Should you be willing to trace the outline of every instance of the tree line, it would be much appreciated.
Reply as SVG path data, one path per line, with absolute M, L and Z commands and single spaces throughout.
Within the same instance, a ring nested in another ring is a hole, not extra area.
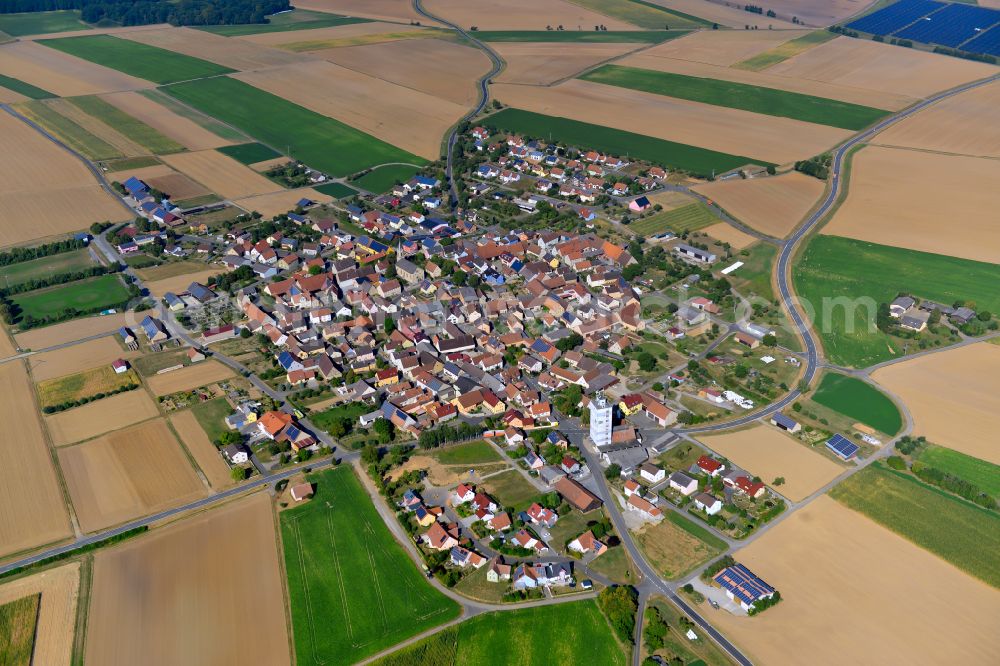
M 28 261 L 44 257 L 76 250 L 86 247 L 86 243 L 82 240 L 76 239 L 71 239 L 30 247 L 17 247 L 0 254 L 0 266 L 4 266 Z
M 81 10 L 82 20 L 88 23 L 108 21 L 127 26 L 166 23 L 177 25 L 220 25 L 256 23 L 268 23 L 266 16 L 292 8 L 287 0 L 179 0 L 76 0 L 8 0 L 0 6 L 0 14 L 62 10 Z

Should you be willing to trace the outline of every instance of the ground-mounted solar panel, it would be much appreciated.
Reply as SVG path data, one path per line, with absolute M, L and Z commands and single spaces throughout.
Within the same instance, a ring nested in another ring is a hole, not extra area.
M 1000 22 L 1000 11 L 973 5 L 959 4 L 951 4 L 939 11 L 919 19 L 911 25 L 894 33 L 894 37 L 955 48 L 967 41 L 972 39 Z
M 986 31 L 983 31 L 976 37 L 962 45 L 962 50 L 972 53 L 987 54 L 987 55 L 1000 56 L 1000 24 Z
M 888 35 L 902 29 L 921 18 L 946 7 L 945 3 L 929 0 L 901 0 L 882 9 L 862 17 L 846 25 L 848 29 L 879 35 Z

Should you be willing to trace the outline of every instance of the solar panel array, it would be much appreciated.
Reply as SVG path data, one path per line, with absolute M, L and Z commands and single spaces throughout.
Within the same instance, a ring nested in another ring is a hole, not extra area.
M 739 600 L 749 605 L 774 593 L 775 589 L 754 574 L 742 564 L 736 564 L 716 574 L 715 579 L 724 589 L 728 590 Z
M 860 18 L 846 25 L 849 29 L 881 36 L 939 45 L 974 53 L 1000 55 L 1000 33 L 992 28 L 1000 25 L 1000 10 L 965 4 L 938 2 L 934 0 L 901 0 L 885 8 Z
M 836 454 L 845 460 L 848 460 L 857 454 L 860 449 L 858 445 L 839 434 L 834 434 L 825 445 Z

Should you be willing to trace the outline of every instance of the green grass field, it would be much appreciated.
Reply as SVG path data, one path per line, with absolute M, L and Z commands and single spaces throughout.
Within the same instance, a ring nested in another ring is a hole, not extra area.
M 919 461 L 972 483 L 982 490 L 993 495 L 1000 495 L 1000 466 L 965 454 L 948 448 L 932 445 L 923 450 L 918 457 Z
M 0 31 L 14 37 L 62 32 L 86 30 L 91 29 L 81 19 L 81 12 L 77 10 L 63 10 L 59 11 L 0 14 Z
M 753 71 L 761 71 L 821 44 L 836 38 L 838 34 L 823 30 L 817 30 L 801 37 L 788 41 L 743 61 L 736 63 L 732 67 Z
M 668 211 L 664 211 L 649 217 L 632 221 L 627 228 L 639 235 L 649 237 L 661 234 L 667 231 L 672 231 L 678 234 L 698 230 L 720 221 L 701 201 Z
M 315 485 L 315 496 L 305 504 L 279 513 L 287 576 L 297 663 L 303 666 L 355 662 L 459 615 L 459 606 L 435 590 L 418 571 L 400 545 L 392 537 L 351 468 L 339 468 L 311 475 L 310 479 Z
M 458 631 L 457 627 L 449 627 L 415 643 L 403 648 L 372 662 L 372 666 L 454 666 L 456 662 Z
M 185 147 L 138 119 L 128 114 L 98 96 L 84 96 L 80 97 L 69 98 L 70 102 L 85 112 L 112 127 L 156 155 L 168 154 L 184 151 Z
M 371 22 L 371 20 L 362 18 L 341 16 L 299 9 L 271 16 L 267 24 L 257 24 L 197 26 L 198 29 L 229 37 L 233 37 L 264 33 L 293 31 Z
M 876 388 L 855 377 L 829 372 L 824 375 L 820 384 L 812 396 L 812 400 L 822 405 L 889 435 L 895 435 L 902 428 L 903 422 L 901 414 L 893 402 Z
M 179 115 L 190 120 L 205 129 L 226 140 L 243 143 L 251 140 L 241 132 L 230 126 L 189 106 L 157 89 L 139 90 L 139 93 Z
M 711 27 L 713 23 L 698 17 L 640 0 L 569 0 L 575 4 L 587 8 L 599 13 L 631 24 L 642 28 L 654 30 L 681 29 L 690 29 Z
M 4 266 L 0 266 L 0 284 L 4 287 L 15 285 L 32 280 L 85 269 L 93 265 L 88 249 L 80 249 Z
M 439 462 L 446 465 L 457 464 L 473 464 L 495 462 L 503 459 L 489 443 L 480 440 L 457 445 L 449 446 L 429 453 Z
M 276 158 L 282 156 L 278 152 L 260 143 L 250 143 L 228 146 L 223 146 L 217 149 L 219 151 L 246 165 L 252 164 Z
M 224 421 L 234 411 L 224 396 L 196 404 L 190 409 L 210 440 L 214 442 L 229 430 Z
M 118 158 L 123 156 L 119 150 L 103 140 L 92 134 L 72 120 L 62 115 L 41 101 L 30 101 L 18 106 L 25 114 L 55 135 L 69 146 L 93 161 L 100 161 Z
M 46 99 L 55 97 L 57 96 L 47 91 L 12 77 L 0 75 L 0 87 L 3 87 L 32 99 Z
M 371 407 L 359 402 L 352 402 L 338 405 L 330 408 L 322 412 L 311 414 L 309 416 L 310 421 L 317 427 L 325 431 L 329 429 L 332 423 L 342 418 L 346 418 L 351 420 L 353 429 L 359 428 L 358 418 L 363 415 L 372 411 Z
M 524 478 L 518 470 L 512 470 L 488 478 L 482 482 L 483 487 L 503 506 L 511 511 L 515 511 L 526 509 L 536 497 L 540 495 L 539 491 Z
M 859 130 L 889 115 L 888 111 L 810 95 L 728 81 L 615 65 L 605 65 L 582 75 L 583 80 L 703 103 L 852 130 Z
M 720 551 L 724 551 L 728 548 L 728 544 L 709 530 L 690 520 L 681 514 L 674 511 L 666 511 L 665 514 L 667 520 L 680 528 L 687 533 L 704 542 L 711 547 Z
M 685 35 L 688 31 L 681 30 L 661 31 L 581 31 L 575 30 L 553 31 L 523 31 L 510 30 L 506 31 L 480 31 L 476 33 L 476 38 L 486 42 L 565 42 L 588 43 L 643 43 L 654 44 L 664 42 Z
M 160 84 L 164 84 L 230 73 L 234 70 L 204 60 L 144 44 L 107 35 L 92 35 L 79 37 L 47 40 L 38 40 L 42 44 L 80 58 L 121 71 L 130 75 Z
M 416 174 L 419 168 L 405 165 L 388 165 L 374 169 L 351 183 L 359 187 L 376 194 L 386 193 L 398 182 L 406 182 Z
M 749 157 L 737 156 L 593 124 L 511 108 L 507 108 L 482 120 L 482 124 L 494 128 L 574 145 L 581 149 L 588 148 L 647 161 L 673 169 L 686 171 L 696 175 L 710 175 L 713 170 L 719 174 L 751 163 L 767 166 L 769 163 Z
M 972 300 L 982 309 L 994 312 L 1000 311 L 1000 290 L 995 289 L 1000 280 L 1000 265 L 910 250 L 833 236 L 816 235 L 800 256 L 793 272 L 793 278 L 798 296 L 815 310 L 814 327 L 821 337 L 826 355 L 833 363 L 853 367 L 864 367 L 899 356 L 900 352 L 889 349 L 890 338 L 876 328 L 874 322 L 878 304 L 889 302 L 902 292 L 912 293 L 919 297 L 949 304 L 957 300 Z M 857 307 L 851 312 L 834 299 L 870 299 L 871 307 Z
M 1000 544 L 1000 515 L 959 499 L 925 484 L 907 474 L 895 472 L 877 463 L 839 483 L 830 493 L 833 498 L 865 515 L 918 545 L 950 562 L 959 568 L 995 587 L 1000 587 L 1000 560 L 996 557 Z
M 32 663 L 33 651 L 41 594 L 34 594 L 0 605 L 0 664 L 15 666 L 26 666 Z
M 37 319 L 58 315 L 71 308 L 83 311 L 106 306 L 110 306 L 120 303 L 128 298 L 128 292 L 117 275 L 105 275 L 95 278 L 66 284 L 16 295 L 12 299 L 21 309 L 23 316 L 31 315 Z
M 332 182 L 312 187 L 313 189 L 321 193 L 338 199 L 350 197 L 358 193 L 355 189 L 345 184 L 337 182 Z
M 734 261 L 741 261 L 745 264 L 728 276 L 735 289 L 746 295 L 753 294 L 770 301 L 774 299 L 774 294 L 771 282 L 772 267 L 777 254 L 777 246 L 764 242 L 758 242 L 745 249 L 750 254 L 743 256 L 742 251 L 734 257 Z
M 268 145 L 288 147 L 291 155 L 312 167 L 336 176 L 343 176 L 386 162 L 427 163 L 423 159 L 331 118 L 321 115 L 252 86 L 230 78 L 209 79 L 168 86 L 165 91 L 201 111 L 226 122 Z

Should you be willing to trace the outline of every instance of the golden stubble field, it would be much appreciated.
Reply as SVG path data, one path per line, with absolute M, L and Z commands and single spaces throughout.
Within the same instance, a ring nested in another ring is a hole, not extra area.
M 46 139 L 43 135 L 7 113 L 0 115 L 0 134 L 3 138 L 3 158 L 0 162 L 0 220 L 5 221 L 0 230 L 0 246 L 13 245 L 85 228 L 95 221 L 127 219 L 128 212 L 101 188 L 85 166 L 67 152 Z
M 1000 264 L 1000 226 L 989 212 L 1000 209 L 1000 161 L 868 145 L 854 155 L 847 197 L 830 222 L 822 228 L 822 233 L 847 237 L 916 250 Z
M 997 378 L 1000 374 L 1000 346 L 983 342 L 898 363 L 876 370 L 872 375 L 873 379 L 901 398 L 915 420 L 914 435 L 924 435 L 929 440 L 978 458 L 1000 465 L 1000 440 L 996 437 L 1000 429 L 1000 411 L 997 404 Z
M 231 142 L 216 135 L 189 119 L 178 114 L 137 92 L 122 92 L 105 95 L 104 99 L 120 109 L 152 127 L 190 150 L 204 150 L 229 145 Z
M 127 90 L 134 90 L 155 87 L 152 83 L 62 52 L 32 41 L 16 41 L 0 46 L 0 74 L 15 78 L 60 96 L 76 96 Z
M 198 477 L 173 434 L 162 419 L 155 419 L 130 428 L 114 432 L 83 444 L 59 449 L 58 456 L 81 529 L 85 532 L 95 531 L 204 496 L 207 489 Z
M 699 184 L 692 189 L 712 200 L 738 220 L 760 232 L 779 238 L 785 237 L 798 225 L 823 194 L 826 185 L 820 180 L 795 171 L 776 176 L 747 179 L 735 178 Z
M 224 269 L 220 267 L 213 267 L 198 271 L 169 277 L 154 281 L 148 282 L 146 285 L 151 295 L 160 298 L 167 292 L 172 292 L 176 294 L 187 290 L 192 282 L 198 282 L 202 284 L 206 284 L 209 278 L 224 272 Z M 266 215 L 265 211 L 259 211 Z M 282 212 L 287 212 L 287 208 Z
M 720 222 L 702 229 L 702 231 L 718 241 L 728 243 L 735 249 L 740 250 L 749 246 L 758 241 L 758 239 L 740 230 L 725 222 Z
M 28 331 L 15 336 L 16 344 L 24 349 L 39 350 L 75 341 L 91 336 L 116 330 L 123 326 L 135 327 L 141 319 L 135 313 L 127 312 L 111 315 L 87 317 Z
M 30 595 L 41 594 L 32 659 L 33 664 L 49 666 L 70 665 L 72 655 L 79 591 L 80 562 L 74 562 L 0 585 L 0 606 Z
M 191 28 L 170 28 L 122 35 L 123 38 L 216 63 L 237 70 L 246 70 L 294 64 L 303 61 L 304 57 L 285 51 L 230 38 Z
M 204 195 L 210 193 L 208 189 L 192 180 L 183 174 L 179 173 L 166 164 L 156 164 L 156 165 L 134 169 L 129 169 L 116 173 L 114 177 L 116 180 L 123 181 L 130 177 L 135 177 L 143 181 L 151 187 L 158 189 L 167 194 L 176 201 Z
M 208 359 L 180 369 L 155 375 L 148 378 L 146 382 L 151 391 L 157 396 L 168 395 L 176 392 L 198 388 L 234 376 L 233 372 L 230 368 L 215 360 Z
M 281 186 L 273 182 L 233 159 L 214 150 L 207 150 L 162 156 L 161 159 L 176 170 L 188 176 L 208 189 L 228 199 L 235 199 L 281 190 Z
M 116 547 L 100 550 L 96 556 L 86 649 L 86 663 L 108 666 L 143 664 L 147 666 L 172 666 L 176 664 L 264 664 L 278 666 L 290 664 L 288 639 L 274 518 L 267 494 L 259 493 L 163 528 Z
M 233 485 L 230 468 L 222 458 L 220 453 L 212 443 L 190 409 L 172 414 L 169 418 L 170 423 L 208 480 L 213 489 L 220 489 Z
M 302 9 L 335 13 L 345 15 L 391 21 L 400 21 L 405 22 L 427 20 L 417 13 L 409 0 L 298 0 L 295 7 Z
M 261 45 L 279 47 L 299 52 L 316 49 L 302 49 L 297 46 L 293 48 L 289 45 L 298 45 L 310 42 L 314 43 L 329 42 L 333 44 L 351 45 L 355 42 L 365 43 L 369 40 L 381 40 L 384 35 L 386 41 L 391 41 L 388 36 L 395 36 L 394 39 L 403 39 L 416 33 L 433 32 L 418 26 L 373 21 L 368 23 L 358 23 L 336 26 L 286 32 L 268 32 L 242 36 L 238 39 Z
M 546 85 L 567 77 L 574 76 L 581 72 L 609 59 L 617 57 L 644 46 L 643 44 L 597 43 L 525 43 L 517 42 L 490 44 L 501 56 L 507 64 L 495 81 L 501 83 L 513 83 L 537 85 Z
M 68 513 L 38 418 L 33 397 L 34 393 L 24 366 L 19 360 L 0 365 L 0 393 L 4 398 L 0 403 L 0 422 L 4 423 L 4 432 L 0 440 L 0 457 L 3 461 L 0 495 L 0 555 L 6 555 L 60 540 L 71 535 Z
M 120 358 L 127 359 L 136 357 L 137 352 L 123 350 L 113 337 L 104 337 L 61 349 L 34 355 L 27 358 L 33 379 L 38 382 L 79 372 L 110 363 Z
M 757 30 L 753 31 L 741 30 L 737 31 L 696 31 L 677 39 L 671 40 L 644 51 L 644 55 L 666 58 L 685 60 L 723 66 L 730 66 L 796 38 L 808 34 L 808 30 L 780 31 Z
M 604 25 L 609 30 L 638 30 L 636 26 L 574 4 L 568 0 L 506 0 L 500 3 L 489 0 L 425 0 L 423 5 L 428 12 L 451 21 L 466 28 L 476 26 L 481 30 L 546 30 L 547 26 L 563 25 L 566 30 L 592 30 L 594 25 Z
M 783 602 L 752 619 L 709 610 L 714 625 L 758 663 L 799 664 L 807 654 L 809 664 L 817 666 L 851 664 L 996 664 L 1000 658 L 1000 644 L 995 639 L 996 619 L 1000 614 L 1000 592 L 826 496 L 822 496 L 786 519 L 733 556 L 781 592 Z
M 43 417 L 46 427 L 55 446 L 64 446 L 87 439 L 155 417 L 159 414 L 156 405 L 144 390 L 136 389 L 55 414 Z
M 822 152 L 850 136 L 850 131 L 783 118 L 770 116 L 579 80 L 571 80 L 553 87 L 541 87 L 500 84 L 493 85 L 494 96 L 505 104 L 530 111 L 582 121 L 774 163 L 782 164 L 809 157 Z
M 773 427 L 761 425 L 721 435 L 699 437 L 705 445 L 761 479 L 779 493 L 794 501 L 799 501 L 807 497 L 841 474 L 845 469 Z M 786 483 L 775 487 L 773 481 L 779 477 L 784 477 Z
M 333 201 L 333 197 L 321 193 L 311 188 L 301 188 L 299 189 L 289 190 L 240 199 L 233 201 L 234 204 L 249 212 L 257 211 L 267 219 L 294 210 L 298 201 L 304 197 L 318 203 L 329 203 Z M 286 162 L 288 158 L 278 158 Z

